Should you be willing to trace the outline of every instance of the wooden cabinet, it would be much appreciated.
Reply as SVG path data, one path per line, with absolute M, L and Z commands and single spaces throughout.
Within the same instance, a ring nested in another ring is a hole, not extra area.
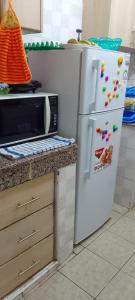
M 22 28 L 38 32 L 41 32 L 42 30 L 42 13 L 43 9 L 42 8 L 42 4 L 43 0 L 13 0 L 13 6 L 16 12 L 21 24 Z M 2 0 L 0 0 L 0 14 L 1 16 L 3 12 L 7 7 L 7 5 L 8 1 Z
M 0 271 L 0 299 L 19 285 L 29 278 L 39 270 L 46 266 L 50 262 L 53 260 L 53 251 L 54 247 L 53 242 L 54 238 L 53 234 L 54 228 L 54 217 L 53 208 L 54 200 L 54 174 L 52 173 L 42 177 L 25 183 L 0 193 Z
M 134 0 L 129 0 L 128 2 L 125 0 L 89 0 L 84 0 L 83 19 L 83 38 L 88 38 L 93 36 L 96 37 L 107 36 L 113 38 L 121 37 L 123 40 L 123 46 L 130 47 L 132 38 L 132 31 L 134 28 L 135 23 L 134 18 L 134 12 L 135 4 Z
M 54 175 L 55 174 L 51 173 L 46 176 L 30 181 L 7 190 L 0 193 L 0 229 L 1 229 L 9 225 L 14 223 L 19 220 L 23 219 L 24 217 L 28 216 L 37 211 L 47 206 L 52 203 L 53 203 L 54 197 Z
M 53 235 L 51 235 L 25 252 L 15 258 L 7 263 L 0 267 L 0 299 L 5 295 L 14 289 L 33 275 L 40 270 L 46 265 L 53 260 Z

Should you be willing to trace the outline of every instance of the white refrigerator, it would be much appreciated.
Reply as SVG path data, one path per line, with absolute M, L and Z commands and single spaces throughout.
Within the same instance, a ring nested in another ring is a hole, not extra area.
M 75 244 L 80 242 L 92 234 L 106 222 L 111 216 L 116 179 L 119 151 L 123 111 L 125 93 L 127 82 L 130 58 L 129 54 L 98 49 L 89 47 L 76 50 L 69 49 L 65 50 L 44 52 L 33 52 L 29 53 L 29 62 L 34 79 L 40 80 L 43 86 L 41 90 L 58 93 L 59 95 L 59 134 L 68 137 L 72 137 L 76 138 L 78 145 L 78 157 L 77 168 L 76 191 L 75 228 L 75 236 L 74 240 Z

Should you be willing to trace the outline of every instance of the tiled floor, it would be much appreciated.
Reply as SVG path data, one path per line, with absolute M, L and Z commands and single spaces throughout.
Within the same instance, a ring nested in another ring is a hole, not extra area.
M 24 297 L 25 300 L 95 300 L 135 300 L 135 209 L 128 211 L 127 209 L 115 204 L 113 208 L 112 219 L 99 230 L 96 233 L 74 249 L 74 253 L 68 261 L 64 263 L 52 277 L 42 283 L 31 292 L 27 293 Z

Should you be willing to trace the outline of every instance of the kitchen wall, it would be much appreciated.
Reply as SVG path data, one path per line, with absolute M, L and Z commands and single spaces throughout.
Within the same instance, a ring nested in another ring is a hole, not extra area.
M 115 197 L 114 201 L 117 203 L 127 207 L 128 208 L 132 208 L 135 204 L 135 126 L 123 126 L 122 128 L 122 132 L 120 148 L 120 152 L 118 166 L 118 170 L 116 184 L 116 188 Z M 135 86 L 135 55 L 133 52 L 131 55 L 131 60 L 130 64 L 129 73 L 128 86 Z
M 69 38 L 76 37 L 76 29 L 78 28 L 82 28 L 82 6 L 83 0 L 67 0 L 69 1 L 63 0 L 44 0 L 43 5 L 43 32 L 44 32 L 47 39 L 52 40 L 63 42 L 63 41 L 67 41 Z
M 135 86 L 135 55 L 133 52 L 131 55 L 131 59 L 129 71 L 129 75 L 128 86 L 130 87 L 131 86 Z
M 30 35 L 25 33 L 29 33 L 28 32 L 24 32 L 23 38 L 25 43 L 30 42 L 39 42 L 48 40 L 51 41 L 63 42 L 67 42 L 68 39 L 77 37 L 76 30 L 78 28 L 82 28 L 82 22 L 83 4 L 83 0 L 67 0 L 69 1 L 63 0 L 43 0 L 43 4 L 42 11 L 43 12 L 42 19 L 42 33 L 38 33 L 32 34 L 33 33 L 29 31 Z

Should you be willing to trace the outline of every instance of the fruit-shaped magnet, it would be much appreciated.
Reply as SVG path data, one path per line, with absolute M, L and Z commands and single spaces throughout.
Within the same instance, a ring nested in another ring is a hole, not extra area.
M 118 58 L 118 64 L 120 67 L 123 63 L 123 58 L 124 57 L 120 56 Z
M 109 78 L 109 76 L 106 76 L 105 79 L 106 82 L 108 82 Z
M 109 103 L 106 101 L 105 103 L 105 107 L 107 107 Z
M 103 87 L 102 91 L 105 92 L 106 92 L 106 87 Z

